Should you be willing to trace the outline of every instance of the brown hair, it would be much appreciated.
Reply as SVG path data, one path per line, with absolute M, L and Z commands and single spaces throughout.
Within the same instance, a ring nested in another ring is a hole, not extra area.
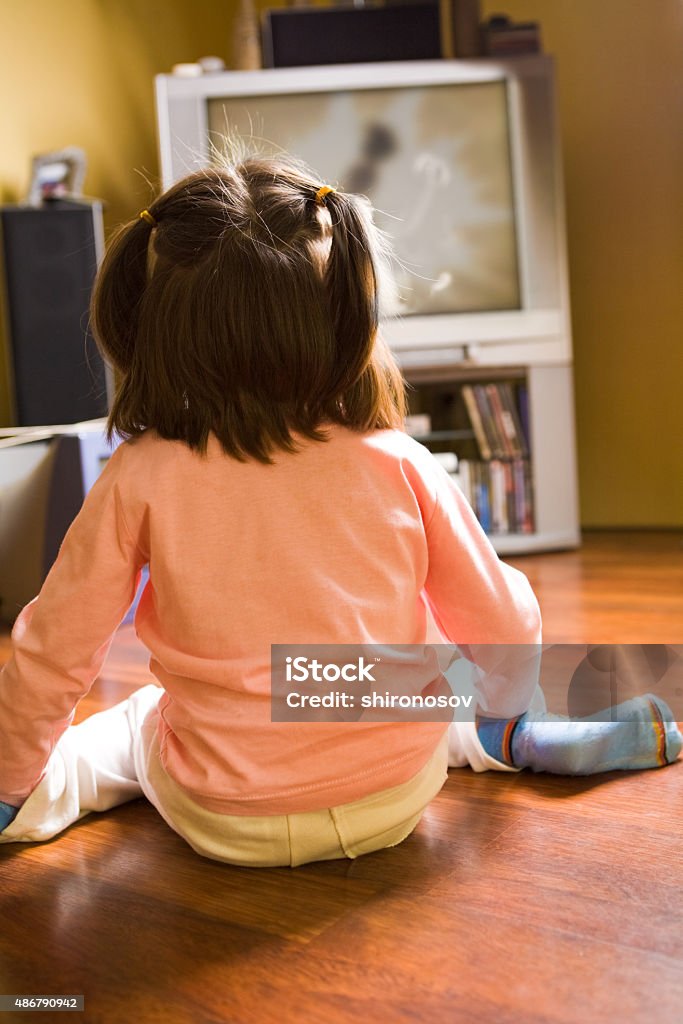
M 96 281 L 91 308 L 93 331 L 104 354 L 117 371 L 118 384 L 108 423 L 108 434 L 131 437 L 153 427 L 162 438 L 180 440 L 203 453 L 212 431 L 227 454 L 242 460 L 250 456 L 267 463 L 275 449 L 295 451 L 294 432 L 314 440 L 325 440 L 324 423 L 338 423 L 359 431 L 402 426 L 405 409 L 404 384 L 392 355 L 378 336 L 378 237 L 360 197 L 335 192 L 316 198 L 321 183 L 287 159 L 250 158 L 237 165 L 200 170 L 174 185 L 149 207 L 149 215 L 123 225 L 111 243 Z

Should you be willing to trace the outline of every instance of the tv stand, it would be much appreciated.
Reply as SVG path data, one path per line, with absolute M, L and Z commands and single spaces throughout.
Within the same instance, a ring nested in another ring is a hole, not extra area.
M 409 431 L 430 450 L 439 454 L 454 452 L 458 459 L 458 471 L 452 474 L 464 490 L 499 554 L 510 555 L 575 547 L 580 543 L 577 490 L 572 375 L 569 364 L 533 364 L 479 365 L 469 360 L 417 366 L 399 359 L 409 385 L 409 412 L 424 422 L 421 428 Z M 499 417 L 490 405 L 480 412 L 479 430 L 488 430 L 499 446 L 482 451 L 462 389 L 469 388 L 471 402 L 476 391 L 480 395 L 493 386 L 494 398 L 511 395 L 518 404 L 522 396 L 528 414 L 518 420 L 525 419 L 524 453 L 514 456 L 514 444 L 506 449 Z

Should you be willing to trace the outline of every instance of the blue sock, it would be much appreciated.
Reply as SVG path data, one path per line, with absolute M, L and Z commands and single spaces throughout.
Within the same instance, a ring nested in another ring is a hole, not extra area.
M 516 767 L 569 775 L 585 775 L 615 770 L 635 770 L 663 766 L 676 760 L 683 746 L 683 738 L 666 703 L 651 694 L 635 698 L 588 718 L 573 720 L 547 713 L 529 713 L 508 721 L 480 719 L 477 724 L 480 741 L 488 754 L 498 760 Z
M 18 813 L 19 808 L 0 801 L 0 834 L 9 825 Z
M 513 766 L 513 758 L 511 746 L 511 740 L 518 725 L 525 716 L 512 719 L 492 719 L 478 718 L 476 723 L 479 739 L 486 753 L 497 761 Z

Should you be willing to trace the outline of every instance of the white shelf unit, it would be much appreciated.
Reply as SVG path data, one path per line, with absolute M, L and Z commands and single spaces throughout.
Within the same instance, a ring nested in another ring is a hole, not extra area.
M 464 360 L 450 365 L 413 367 L 403 366 L 410 385 L 411 411 L 424 411 L 424 403 L 419 402 L 421 389 L 432 387 L 447 396 L 449 392 L 456 396 L 464 384 L 485 383 L 514 380 L 525 382 L 528 391 L 530 464 L 532 485 L 534 530 L 530 533 L 489 533 L 490 539 L 500 555 L 512 555 L 576 547 L 580 541 L 576 463 L 572 371 L 568 364 L 524 365 L 483 365 Z M 454 441 L 449 447 L 460 457 L 471 457 L 475 441 L 473 437 Z M 444 424 L 436 422 L 433 429 L 437 430 Z

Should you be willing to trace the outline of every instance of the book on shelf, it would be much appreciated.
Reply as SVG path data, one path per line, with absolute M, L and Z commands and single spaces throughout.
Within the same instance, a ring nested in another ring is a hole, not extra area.
M 529 447 L 526 434 L 523 428 L 520 414 L 511 384 L 507 382 L 501 382 L 497 386 L 502 408 L 501 414 L 503 426 L 511 448 L 511 454 L 513 458 L 529 457 Z M 526 384 L 524 388 L 526 395 Z
M 487 433 L 484 429 L 483 421 L 473 387 L 465 384 L 462 388 L 462 394 L 468 414 L 482 458 L 486 459 L 490 459 L 492 455 Z
M 483 385 L 475 385 L 474 390 L 475 400 L 479 409 L 483 428 L 488 440 L 488 447 L 491 453 L 490 457 L 494 459 L 501 458 L 503 454 L 501 446 L 501 440 L 498 433 L 497 426 L 487 387 Z
M 528 394 L 525 381 L 515 386 L 509 381 L 490 381 L 462 386 L 461 393 L 479 453 L 480 459 L 460 459 L 457 474 L 458 483 L 486 531 L 495 534 L 534 533 L 532 482 L 528 433 Z
M 518 386 L 517 392 L 519 416 L 521 427 L 521 433 L 526 449 L 528 455 L 530 452 L 530 431 L 529 408 L 529 397 L 527 383 L 523 383 Z
M 473 464 L 474 476 L 474 509 L 483 529 L 487 532 L 492 532 L 490 491 L 485 471 L 489 464 L 478 462 Z
M 493 383 L 485 386 L 485 392 L 489 408 L 496 441 L 494 453 L 496 458 L 514 457 L 515 453 L 510 435 L 510 421 L 506 417 L 506 411 L 503 407 L 499 386 Z
M 510 461 L 502 463 L 505 483 L 505 511 L 507 528 L 507 532 L 521 532 L 521 520 L 517 516 L 517 508 L 515 492 L 515 483 L 512 464 Z
M 496 534 L 501 534 L 509 532 L 505 484 L 505 472 L 503 462 L 495 459 L 488 464 L 490 497 L 489 503 L 491 515 L 491 531 Z
M 499 460 L 482 461 L 460 459 L 455 477 L 465 497 L 473 509 L 485 531 L 496 535 L 517 534 L 530 534 L 534 532 L 533 500 L 529 461 L 520 459 L 506 462 Z
M 485 385 L 463 385 L 462 394 L 482 460 L 524 458 L 529 457 L 528 433 L 524 426 L 524 419 L 528 420 L 528 396 L 524 387 L 524 398 L 526 413 L 518 405 L 510 382 L 492 382 Z M 523 391 L 520 386 L 520 400 Z

